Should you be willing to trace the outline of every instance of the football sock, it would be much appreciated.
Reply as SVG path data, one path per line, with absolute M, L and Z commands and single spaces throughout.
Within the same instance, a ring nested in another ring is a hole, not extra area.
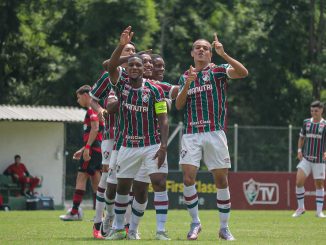
M 298 208 L 304 209 L 304 200 L 305 188 L 303 187 L 296 187 L 296 195 L 298 206 Z
M 317 213 L 318 213 L 322 212 L 323 208 L 324 198 L 324 189 L 316 189 L 316 209 Z
M 198 198 L 197 191 L 195 185 L 189 186 L 185 186 L 184 184 L 184 193 L 183 191 L 184 197 L 184 202 L 186 205 L 189 213 L 192 219 L 192 223 L 200 223 L 200 220 L 198 214 Z
M 76 189 L 74 194 L 73 197 L 73 206 L 71 210 L 71 214 L 73 215 L 78 214 L 78 210 L 84 194 L 85 192 L 85 190 Z
M 220 221 L 220 228 L 224 228 L 228 227 L 228 220 L 229 222 L 231 204 L 230 199 L 230 194 L 228 186 L 227 188 L 223 189 L 218 189 L 217 192 L 217 206 L 219 211 Z
M 164 192 L 155 192 L 154 195 L 154 204 L 156 212 L 156 217 L 157 231 L 165 231 L 165 224 L 167 219 L 168 207 L 168 196 L 167 191 L 162 191 Z
M 115 224 L 115 229 L 119 230 L 124 229 L 124 218 L 126 210 L 127 209 L 129 196 L 127 195 L 121 195 L 117 193 L 115 199 L 114 209 L 115 213 L 115 219 L 114 226 Z
M 146 209 L 147 204 L 147 200 L 145 203 L 141 204 L 136 201 L 136 199 L 134 199 L 132 205 L 132 211 L 131 218 L 130 222 L 129 231 L 131 230 L 133 231 L 137 231 L 140 221 L 140 220 L 144 214 L 145 209 Z

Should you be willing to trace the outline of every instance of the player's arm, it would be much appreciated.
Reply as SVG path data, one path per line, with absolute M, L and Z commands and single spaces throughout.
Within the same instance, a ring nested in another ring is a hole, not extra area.
M 161 140 L 161 144 L 159 149 L 156 153 L 154 157 L 154 159 L 158 158 L 158 168 L 160 168 L 163 164 L 165 160 L 166 156 L 169 130 L 168 120 L 167 107 L 166 103 L 163 99 L 163 101 L 155 103 L 155 109 L 158 119 L 159 126 L 160 130 Z
M 99 129 L 99 121 L 97 120 L 92 120 L 91 123 L 91 129 L 89 135 L 89 137 L 83 152 L 83 157 L 85 161 L 89 161 L 91 159 L 89 151 L 91 146 L 95 140 L 97 136 Z
M 185 80 L 184 87 L 183 85 L 182 89 L 176 98 L 176 100 L 175 105 L 177 110 L 182 110 L 185 105 L 187 100 L 188 92 L 190 86 L 192 82 L 196 79 L 197 75 L 195 72 L 193 67 L 191 65 L 190 68 L 188 72 L 188 74 Z
M 300 136 L 298 142 L 297 158 L 301 161 L 303 157 L 302 150 L 302 149 L 304 145 L 304 139 L 306 139 L 302 136 Z
M 93 110 L 97 113 L 100 120 L 103 121 L 104 121 L 104 119 L 105 109 L 101 107 L 101 105 L 96 100 L 92 98 L 90 105 Z
M 232 66 L 231 68 L 228 68 L 228 76 L 232 79 L 243 78 L 248 76 L 248 71 L 243 64 L 231 57 L 225 52 L 223 46 L 219 41 L 215 32 L 214 37 L 215 41 L 214 39 L 213 45 L 217 54 L 223 58 L 226 62 Z
M 131 26 L 129 26 L 123 31 L 120 37 L 120 41 L 119 44 L 112 54 L 110 59 L 108 63 L 108 70 L 110 74 L 110 79 L 112 84 L 114 85 L 118 82 L 119 74 L 119 69 L 118 71 L 120 57 L 124 47 L 126 45 L 130 42 L 133 35 L 133 32 L 131 32 Z

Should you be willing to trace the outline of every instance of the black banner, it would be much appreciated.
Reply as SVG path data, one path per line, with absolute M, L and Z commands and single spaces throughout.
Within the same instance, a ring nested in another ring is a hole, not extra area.
M 217 209 L 216 202 L 216 188 L 214 183 L 213 178 L 211 173 L 207 171 L 200 171 L 197 175 L 196 182 L 196 186 L 198 194 L 198 199 L 199 209 Z M 183 176 L 181 171 L 169 171 L 168 175 L 168 179 L 166 184 L 169 198 L 169 209 L 187 209 L 183 201 Z M 149 191 L 149 200 L 147 208 L 150 209 L 154 209 L 153 201 L 154 199 L 154 192 L 152 187 L 150 184 Z

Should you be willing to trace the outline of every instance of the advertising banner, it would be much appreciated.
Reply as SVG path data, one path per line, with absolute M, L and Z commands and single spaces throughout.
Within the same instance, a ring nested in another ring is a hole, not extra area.
M 232 209 L 259 210 L 293 210 L 297 208 L 297 204 L 295 192 L 295 179 L 296 173 L 276 172 L 230 172 L 228 177 L 231 195 Z M 198 203 L 200 209 L 216 209 L 216 189 L 211 172 L 201 171 L 197 175 L 196 187 L 198 194 Z M 169 209 L 185 209 L 183 202 L 183 189 L 182 172 L 178 171 L 171 171 L 168 176 L 167 187 L 169 198 Z M 305 183 L 305 207 L 309 210 L 315 210 L 315 189 L 313 181 L 310 176 Z M 150 185 L 149 192 L 149 197 L 148 208 L 153 208 L 153 190 Z

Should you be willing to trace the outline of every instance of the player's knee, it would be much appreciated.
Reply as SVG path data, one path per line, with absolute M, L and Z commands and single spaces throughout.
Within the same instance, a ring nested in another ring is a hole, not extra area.
M 195 180 L 196 180 L 194 176 L 186 175 L 184 175 L 183 178 L 183 182 L 185 186 L 191 186 L 195 184 Z

